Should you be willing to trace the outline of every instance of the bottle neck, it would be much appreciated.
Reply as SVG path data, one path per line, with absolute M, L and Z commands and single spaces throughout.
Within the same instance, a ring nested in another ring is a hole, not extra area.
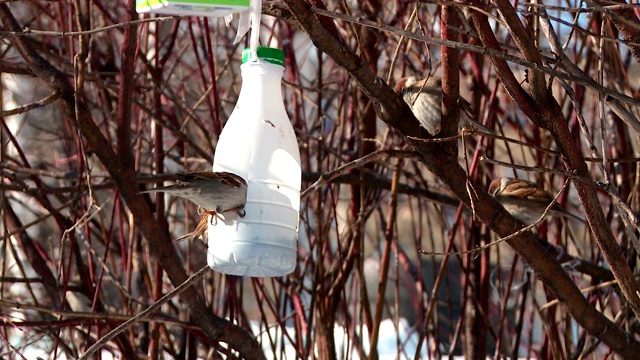
M 278 94 L 281 94 L 281 81 L 284 73 L 284 69 L 282 66 L 273 64 L 264 61 L 262 62 L 256 62 L 246 63 L 241 65 L 241 72 L 243 80 L 243 89 L 245 84 L 251 84 L 251 87 L 260 87 L 267 91 L 277 91 Z

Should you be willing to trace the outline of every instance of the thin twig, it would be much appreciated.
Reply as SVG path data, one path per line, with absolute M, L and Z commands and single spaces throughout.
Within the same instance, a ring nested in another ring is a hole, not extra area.
M 606 88 L 587 76 L 580 76 L 563 72 L 531 62 L 517 56 L 504 53 L 495 49 L 435 38 L 417 34 L 380 23 L 361 18 L 312 7 L 312 11 L 319 15 L 354 23 L 400 36 L 434 45 L 445 46 L 498 58 L 562 79 L 574 82 L 632 104 L 640 105 L 640 100 L 613 90 L 609 88 Z M 547 58 L 546 62 L 553 63 L 555 59 Z M 475 10 L 483 12 L 480 8 L 472 7 Z
M 373 161 L 386 157 L 409 158 L 417 158 L 417 153 L 413 151 L 401 150 L 378 150 L 341 166 L 338 168 L 329 172 L 322 174 L 320 178 L 313 184 L 301 193 L 301 200 L 303 200 L 320 187 L 345 173 L 349 171 L 363 166 Z
M 27 304 L 15 301 L 7 301 L 0 298 L 0 304 L 3 308 L 12 309 L 18 311 L 36 311 L 42 313 L 50 314 L 58 318 L 63 318 L 83 320 L 97 320 L 117 322 L 126 321 L 131 319 L 131 315 L 112 314 L 91 312 L 69 311 L 53 309 L 49 307 Z M 160 314 L 156 316 L 149 316 L 146 320 L 170 324 L 176 324 L 183 328 L 199 330 L 200 328 L 190 323 L 184 322 L 164 314 Z M 22 324 L 19 322 L 13 322 L 18 328 Z
M 529 172 L 535 172 L 552 173 L 570 177 L 572 176 L 571 172 L 564 170 L 548 168 L 544 167 L 532 166 L 519 165 L 492 159 L 482 155 L 479 157 L 480 161 L 484 161 L 498 166 L 506 167 Z
M 472 254 L 477 253 L 516 237 L 533 228 L 543 221 L 556 203 L 560 196 L 568 185 L 571 179 L 569 176 L 565 181 L 559 192 L 555 196 L 546 208 L 540 218 L 532 224 L 526 226 L 512 234 L 492 242 L 473 249 L 454 252 L 431 252 L 422 250 L 418 250 L 421 254 L 426 255 L 439 256 Z
M 0 112 L 0 117 L 5 117 L 15 115 L 22 114 L 31 110 L 43 107 L 55 101 L 61 97 L 61 95 L 59 92 L 55 92 L 40 100 L 23 105 L 19 106 L 9 110 L 5 110 Z
M 59 37 L 80 36 L 94 34 L 120 28 L 124 28 L 141 24 L 148 23 L 162 22 L 179 20 L 183 18 L 183 16 L 167 16 L 165 17 L 159 17 L 144 19 L 129 21 L 107 26 L 85 31 L 68 31 L 70 32 L 49 31 L 33 29 L 26 27 L 21 31 L 0 31 L 0 36 L 32 36 L 36 35 L 41 36 L 55 36 Z
M 207 265 L 192 275 L 183 283 L 165 295 L 156 302 L 140 313 L 122 324 L 104 336 L 87 350 L 79 359 L 80 360 L 86 359 L 98 351 L 101 347 L 105 345 L 112 339 L 136 323 L 146 318 L 174 297 L 178 295 L 191 286 L 202 276 L 209 270 L 209 266 Z
M 590 286 L 579 290 L 584 294 L 586 294 L 598 290 L 604 289 L 613 286 L 618 285 L 619 281 L 617 280 L 612 280 L 603 282 L 596 285 Z M 540 312 L 547 309 L 560 303 L 558 299 L 553 299 L 555 300 L 550 301 L 539 308 Z M 636 276 L 637 280 L 640 276 Z

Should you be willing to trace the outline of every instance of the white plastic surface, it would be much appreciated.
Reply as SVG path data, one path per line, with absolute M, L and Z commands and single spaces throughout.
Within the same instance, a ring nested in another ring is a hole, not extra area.
M 171 15 L 196 16 L 221 17 L 230 14 L 239 12 L 249 9 L 250 1 L 236 0 L 231 2 L 227 1 L 218 1 L 214 0 L 202 1 L 191 1 L 187 2 L 183 1 L 165 0 L 136 0 L 136 11 L 140 13 L 150 12 L 148 13 Z
M 230 171 L 243 177 L 248 183 L 248 195 L 244 219 L 233 212 L 223 213 L 208 229 L 208 263 L 211 268 L 222 273 L 241 276 L 283 276 L 292 272 L 296 265 L 301 178 L 300 155 L 295 134 L 283 104 L 281 84 L 284 67 L 260 60 L 256 62 L 247 62 L 241 66 L 243 82 L 238 102 L 223 130 L 216 148 L 213 171 Z

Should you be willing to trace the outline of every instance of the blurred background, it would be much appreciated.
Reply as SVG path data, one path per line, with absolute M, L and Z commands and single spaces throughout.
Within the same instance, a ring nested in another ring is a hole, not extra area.
M 238 17 L 227 27 L 223 18 L 140 16 L 145 21 L 132 24 L 131 2 L 95 0 L 2 2 L 0 12 L 1 131 L 0 240 L 0 357 L 10 359 L 41 358 L 75 359 L 105 334 L 174 288 L 179 271 L 165 266 L 163 257 L 174 256 L 188 275 L 205 266 L 207 245 L 200 241 L 172 241 L 195 228 L 200 218 L 195 205 L 179 198 L 161 195 L 126 197 L 151 187 L 178 171 L 210 170 L 218 136 L 234 106 L 241 86 L 240 57 L 249 37 L 234 45 Z M 608 347 L 582 329 L 505 242 L 478 252 L 459 253 L 495 241 L 497 237 L 471 214 L 421 162 L 404 136 L 377 118 L 374 103 L 342 67 L 320 51 L 293 22 L 284 3 L 265 1 L 260 44 L 285 50 L 284 96 L 286 109 L 296 130 L 302 158 L 303 191 L 324 174 L 376 151 L 384 151 L 374 161 L 344 172 L 319 188 L 304 194 L 300 215 L 298 265 L 293 274 L 282 278 L 239 278 L 210 271 L 193 287 L 204 301 L 201 310 L 256 338 L 266 358 L 376 359 L 462 357 L 596 358 L 613 357 Z M 506 176 L 531 180 L 555 196 L 565 182 L 564 167 L 552 137 L 529 120 L 505 92 L 487 56 L 460 49 L 460 95 L 471 104 L 471 118 L 490 130 L 467 131 L 457 141 L 460 162 L 474 182 L 487 186 L 495 177 Z M 321 17 L 333 36 L 363 58 L 364 65 L 392 87 L 403 76 L 440 76 L 440 52 L 441 2 L 365 0 L 315 3 L 346 18 Z M 638 95 L 638 63 L 603 8 L 589 2 L 514 3 L 513 7 L 533 38 L 547 68 L 557 69 L 558 59 L 539 27 L 547 18 L 563 46 L 565 58 L 602 87 L 635 99 Z M 604 104 L 606 93 L 578 81 L 547 76 L 549 87 L 596 181 L 610 182 L 633 211 L 638 210 L 638 132 Z M 101 349 L 97 358 L 208 359 L 245 357 L 236 343 L 206 335 L 192 304 L 177 296 L 150 317 L 134 325 Z M 597 246 L 584 222 L 551 217 L 531 230 L 581 289 L 599 285 L 584 292 L 590 303 L 637 339 L 638 323 L 615 286 Z M 461 21 L 456 26 L 460 44 L 481 45 L 467 13 L 480 9 L 490 15 L 489 23 L 505 54 L 520 56 L 517 46 L 493 3 L 455 3 Z M 638 260 L 629 234 L 607 192 L 600 192 L 601 206 L 635 274 Z M 571 185 L 557 198 L 564 210 L 585 217 Z M 529 68 L 510 62 L 512 74 L 527 88 Z M 156 224 L 162 238 L 144 236 L 146 220 Z M 90 126 L 112 149 L 96 148 Z M 56 73 L 34 71 L 43 59 Z M 153 218 L 142 220 L 141 206 L 153 210 Z M 621 104 L 637 118 L 636 102 Z M 126 176 L 127 181 L 113 179 L 119 165 Z M 68 81 L 59 88 L 52 87 L 52 77 Z M 401 36 L 401 29 L 413 33 L 416 40 Z M 11 15 L 22 33 L 12 32 Z M 107 158 L 108 151 L 128 156 Z M 380 26 L 363 26 L 364 20 Z

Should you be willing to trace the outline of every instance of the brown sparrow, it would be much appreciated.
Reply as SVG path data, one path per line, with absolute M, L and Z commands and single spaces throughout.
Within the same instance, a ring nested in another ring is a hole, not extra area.
M 414 115 L 422 127 L 424 128 L 433 136 L 437 135 L 441 129 L 441 122 L 442 84 L 441 78 L 433 76 L 423 79 L 418 79 L 415 77 L 411 76 L 402 78 L 395 84 L 394 91 L 400 95 L 411 108 Z M 461 125 L 472 125 L 481 128 L 483 131 L 492 133 L 493 131 L 478 123 L 472 120 L 473 115 L 471 109 L 471 105 L 464 99 L 460 97 L 458 103 L 461 110 L 465 112 L 467 116 L 461 117 Z
M 241 177 L 235 174 L 227 172 L 181 172 L 175 174 L 176 183 L 165 187 L 160 187 L 142 192 L 144 193 L 159 192 L 164 192 L 187 199 L 199 206 L 207 214 L 212 215 L 235 210 L 241 217 L 245 215 L 240 212 L 244 207 L 246 203 L 247 193 L 247 182 Z
M 490 183 L 488 191 L 494 198 L 500 202 L 505 209 L 514 217 L 527 225 L 532 224 L 539 220 L 542 215 L 553 199 L 552 195 L 539 187 L 534 183 L 527 180 L 505 177 L 495 179 Z M 556 203 L 549 210 L 547 214 L 553 216 L 566 216 L 584 222 L 581 218 L 569 213 L 564 210 Z

